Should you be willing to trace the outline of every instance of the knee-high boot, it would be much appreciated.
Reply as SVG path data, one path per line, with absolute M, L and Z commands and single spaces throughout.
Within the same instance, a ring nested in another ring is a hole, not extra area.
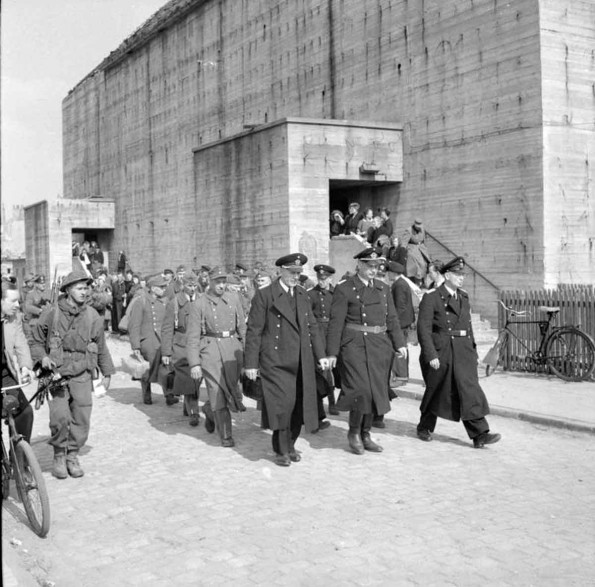
M 363 415 L 361 430 L 361 437 L 364 449 L 371 452 L 382 452 L 383 450 L 382 446 L 379 445 L 372 441 L 370 434 L 370 430 L 372 425 L 373 419 L 373 413 Z
M 221 440 L 221 445 L 224 447 L 232 447 L 236 445 L 232 437 L 232 426 L 231 415 L 228 408 L 224 408 L 215 411 L 214 413 L 216 426 L 218 432 Z
M 354 453 L 359 455 L 364 454 L 364 446 L 362 440 L 361 433 L 363 414 L 356 410 L 351 410 L 349 413 L 349 430 L 347 436 L 350 448 Z

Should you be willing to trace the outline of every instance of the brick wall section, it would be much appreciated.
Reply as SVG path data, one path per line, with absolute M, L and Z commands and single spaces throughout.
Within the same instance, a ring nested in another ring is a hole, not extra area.
M 579 133 L 584 148 L 555 147 L 559 137 L 541 123 L 552 119 L 550 101 L 559 104 L 558 88 L 564 87 L 559 50 L 549 50 L 548 38 L 563 38 L 575 63 L 565 71 L 573 94 L 578 93 L 589 111 L 593 60 L 585 47 L 595 39 L 594 3 L 565 0 L 426 0 L 422 2 L 402 0 L 223 0 L 178 3 L 185 8 L 178 19 L 141 43 L 142 30 L 71 92 L 64 102 L 65 195 L 77 198 L 100 193 L 116 200 L 116 243 L 147 271 L 176 256 L 201 257 L 201 239 L 189 240 L 187 214 L 194 214 L 197 224 L 206 211 L 204 198 L 196 201 L 193 213 L 186 203 L 193 189 L 192 148 L 242 132 L 243 124 L 264 124 L 287 116 L 397 122 L 404 124 L 404 182 L 386 201 L 398 212 L 394 222 L 400 229 L 420 215 L 432 233 L 454 250 L 468 256 L 471 262 L 501 287 L 522 287 L 558 281 L 592 281 L 592 273 L 585 270 L 588 260 L 583 245 L 592 235 L 592 213 L 579 196 L 573 196 L 571 214 L 562 222 L 551 221 L 557 214 L 549 170 L 558 159 L 565 172 L 565 194 L 579 194 L 586 181 L 586 166 L 578 163 L 592 142 L 593 130 L 566 129 L 566 141 L 574 146 Z M 572 271 L 556 261 L 562 250 L 572 251 Z M 148 252 L 145 239 L 155 238 L 159 248 Z

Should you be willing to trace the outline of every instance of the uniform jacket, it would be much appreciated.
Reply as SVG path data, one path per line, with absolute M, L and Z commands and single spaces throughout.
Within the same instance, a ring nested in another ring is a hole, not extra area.
M 18 312 L 14 316 L 2 318 L 2 334 L 4 341 L 7 365 L 14 379 L 18 382 L 19 376 L 20 368 L 25 367 L 31 370 L 33 366 L 31 355 L 28 343 L 23 330 L 22 321 L 22 314 Z
M 415 313 L 413 303 L 411 288 L 403 278 L 398 277 L 391 287 L 391 292 L 401 327 L 404 329 L 409 327 L 415 322 Z
M 398 319 L 389 286 L 377 279 L 373 281 L 373 286 L 368 288 L 357 275 L 338 284 L 334 290 L 327 340 L 327 356 L 338 356 L 342 392 L 336 407 L 341 410 L 357 408 L 364 413 L 371 413 L 373 401 L 380 416 L 390 410 L 388 393 L 390 372 L 395 350 L 406 345 Z M 386 332 L 382 333 L 361 332 L 347 328 L 347 324 L 386 327 Z
M 246 321 L 239 296 L 233 292 L 225 292 L 221 297 L 207 292 L 191 305 L 187 329 L 187 355 L 190 368 L 201 365 L 205 377 L 211 385 L 216 385 L 229 400 L 228 405 L 235 412 L 235 404 L 234 400 L 243 365 L 243 342 L 246 332 Z M 223 333 L 230 335 L 222 337 Z
M 32 331 L 33 340 L 32 349 L 32 355 L 37 358 L 41 358 L 47 355 L 56 363 L 58 372 L 64 376 L 75 377 L 80 381 L 89 380 L 94 369 L 98 366 L 104 376 L 111 376 L 115 371 L 111 357 L 105 341 L 103 320 L 94 309 L 87 305 L 77 306 L 70 303 L 67 298 L 61 298 L 58 303 L 50 308 L 41 315 Z M 57 320 L 53 317 L 58 312 Z
M 459 301 L 454 301 L 444 284 L 424 295 L 420 304 L 417 329 L 421 350 L 420 361 L 426 382 L 426 388 L 420 410 L 431 412 L 437 416 L 455 421 L 480 418 L 489 413 L 487 400 L 478 382 L 476 346 L 472 330 L 470 305 L 467 293 L 462 290 L 458 290 Z M 429 367 L 429 362 L 436 358 L 440 359 L 440 366 L 437 371 Z M 454 330 L 458 336 L 452 336 Z M 464 336 L 459 336 L 464 330 Z
M 328 289 L 324 289 L 317 285 L 308 290 L 308 296 L 310 300 L 315 318 L 321 326 L 325 333 L 328 328 L 328 324 L 330 320 L 330 313 L 334 289 L 336 289 L 331 285 Z
M 179 292 L 174 299 L 167 303 L 161 330 L 161 352 L 162 356 L 171 357 L 172 362 L 175 363 L 186 358 L 186 351 L 188 319 L 191 311 L 191 307 L 194 302 L 190 301 L 184 292 Z
M 156 353 L 160 349 L 161 343 L 161 333 L 167 301 L 165 297 L 153 299 L 152 295 L 146 292 L 139 294 L 139 298 L 130 308 L 130 312 L 128 328 L 130 343 L 133 350 L 140 350 L 145 359 L 151 362 Z
M 270 285 L 256 291 L 252 303 L 248 320 L 245 349 L 245 369 L 260 369 L 266 413 L 269 426 L 275 430 L 289 427 L 289 421 L 296 399 L 296 384 L 300 367 L 302 380 L 304 423 L 308 431 L 316 430 L 319 426 L 318 419 L 315 372 L 315 361 L 325 356 L 324 342 L 315 319 L 306 290 L 300 287 L 294 287 L 296 310 L 292 308 L 289 295 L 284 291 L 278 280 Z
M 49 296 L 44 292 L 38 290 L 35 288 L 26 294 L 24 310 L 25 314 L 25 319 L 29 320 L 34 319 L 40 316 L 45 306 L 49 301 Z

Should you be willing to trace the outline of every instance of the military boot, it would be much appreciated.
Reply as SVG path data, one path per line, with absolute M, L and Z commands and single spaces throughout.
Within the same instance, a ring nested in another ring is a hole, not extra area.
M 222 447 L 232 447 L 236 445 L 232 437 L 231 426 L 232 428 L 231 415 L 228 408 L 223 408 L 214 412 L 215 422 L 216 428 L 220 437 Z
M 78 478 L 83 476 L 84 472 L 80 466 L 78 459 L 78 451 L 69 451 L 66 457 L 66 465 L 69 475 L 74 478 Z
M 370 434 L 370 430 L 372 426 L 373 418 L 373 414 L 367 414 L 363 416 L 362 422 L 361 435 L 364 450 L 372 452 L 383 452 L 383 447 L 379 445 L 372 441 Z
M 205 416 L 205 428 L 209 434 L 215 432 L 215 423 L 214 414 L 211 408 L 210 404 L 211 403 L 207 401 L 202 407 L 202 411 Z
M 349 413 L 349 430 L 347 436 L 350 448 L 356 454 L 360 455 L 364 454 L 364 446 L 362 441 L 361 432 L 363 414 L 360 412 L 352 409 Z
M 66 454 L 64 450 L 54 450 L 54 458 L 52 470 L 52 475 L 58 479 L 65 479 L 68 477 L 68 473 L 66 463 Z
M 331 415 L 339 415 L 340 413 L 338 409 L 337 409 L 335 405 L 335 400 L 334 391 L 335 390 L 331 389 L 328 394 L 328 413 Z
M 149 381 L 141 378 L 141 386 L 143 403 L 148 405 L 152 405 L 151 385 Z

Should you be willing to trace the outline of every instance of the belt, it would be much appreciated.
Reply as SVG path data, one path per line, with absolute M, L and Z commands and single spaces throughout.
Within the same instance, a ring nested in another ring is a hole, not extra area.
M 449 330 L 448 334 L 451 336 L 458 337 L 463 337 L 467 336 L 467 330 Z
M 224 331 L 220 332 L 213 332 L 205 333 L 203 336 L 215 338 L 229 338 L 235 335 L 237 331 Z
M 331 320 L 328 318 L 320 318 L 319 317 L 318 322 L 323 323 L 327 323 Z
M 378 334 L 385 333 L 387 330 L 386 326 L 369 326 L 352 323 L 348 323 L 344 326 L 348 329 L 362 332 Z

